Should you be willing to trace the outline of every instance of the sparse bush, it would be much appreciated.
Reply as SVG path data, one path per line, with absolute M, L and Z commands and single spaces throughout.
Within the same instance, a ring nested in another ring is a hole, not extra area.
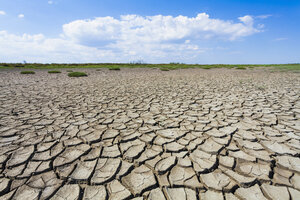
M 55 70 L 51 71 L 48 71 L 48 73 L 61 73 L 61 71 Z
M 203 66 L 200 68 L 205 69 L 210 69 L 214 67 L 210 66 Z
M 110 65 L 109 70 L 120 70 L 120 67 L 118 66 L 111 66 Z
M 68 73 L 68 76 L 71 77 L 83 77 L 87 76 L 87 74 L 83 72 L 72 72 Z
M 247 68 L 243 66 L 239 66 L 237 67 L 236 68 L 236 69 L 243 70 L 245 70 Z
M 73 72 L 73 70 L 67 70 L 67 72 Z
M 19 73 L 24 74 L 35 74 L 35 72 L 33 71 L 22 71 Z

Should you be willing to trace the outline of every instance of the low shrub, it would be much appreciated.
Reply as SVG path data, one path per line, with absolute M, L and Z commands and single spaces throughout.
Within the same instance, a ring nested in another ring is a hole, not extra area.
M 239 66 L 237 67 L 236 68 L 236 69 L 243 70 L 247 69 L 245 68 L 247 67 Z
M 83 77 L 87 76 L 87 74 L 83 72 L 72 72 L 68 73 L 68 76 L 71 77 Z
M 22 71 L 19 73 L 24 74 L 35 74 L 35 72 L 33 71 Z
M 201 66 L 202 69 L 210 69 L 214 67 L 211 66 Z

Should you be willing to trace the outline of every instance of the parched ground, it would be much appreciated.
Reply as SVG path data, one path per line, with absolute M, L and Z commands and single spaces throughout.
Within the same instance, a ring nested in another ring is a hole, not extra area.
M 0 70 L 0 199 L 58 199 L 62 200 L 83 199 L 151 199 L 155 200 L 166 199 L 182 200 L 187 199 L 256 199 L 300 199 L 300 73 L 273 72 L 261 70 L 199 69 L 189 69 L 163 72 L 157 69 L 124 69 L 117 71 L 87 69 L 78 70 L 87 72 L 90 76 L 81 78 L 69 78 L 64 69 L 62 74 L 48 74 L 46 70 L 37 70 L 35 75 L 21 75 L 19 70 Z

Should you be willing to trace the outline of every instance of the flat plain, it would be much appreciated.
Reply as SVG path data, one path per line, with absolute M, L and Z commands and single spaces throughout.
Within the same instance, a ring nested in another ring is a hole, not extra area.
M 167 71 L 156 69 L 132 69 L 110 70 L 109 69 L 75 69 L 87 73 L 88 77 L 72 78 L 67 76 L 66 69 L 59 70 L 63 73 L 50 74 L 45 70 L 35 69 L 36 74 L 20 74 L 21 69 L 1 69 L 0 74 L 0 199 L 58 199 L 62 200 L 83 199 L 150 199 L 155 200 L 166 199 L 170 200 L 199 199 L 256 199 L 300 199 L 300 74 L 292 72 L 280 72 L 263 69 L 182 69 Z

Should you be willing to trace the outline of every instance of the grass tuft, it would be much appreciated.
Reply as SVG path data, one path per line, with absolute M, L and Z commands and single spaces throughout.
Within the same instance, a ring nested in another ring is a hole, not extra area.
M 35 72 L 33 71 L 22 71 L 19 73 L 24 74 L 35 74 Z
M 242 66 L 238 66 L 238 67 L 235 68 L 241 70 L 246 70 L 246 67 Z
M 71 77 L 83 77 L 87 76 L 87 74 L 83 72 L 72 72 L 68 73 L 68 76 Z
M 48 71 L 48 73 L 61 73 L 61 71 L 55 70 L 51 70 L 53 71 Z
M 66 72 L 73 72 L 73 70 L 66 70 Z
M 202 66 L 199 68 L 206 69 L 210 69 L 214 67 L 212 66 Z
M 161 71 L 170 71 L 170 69 L 166 68 L 160 68 Z

